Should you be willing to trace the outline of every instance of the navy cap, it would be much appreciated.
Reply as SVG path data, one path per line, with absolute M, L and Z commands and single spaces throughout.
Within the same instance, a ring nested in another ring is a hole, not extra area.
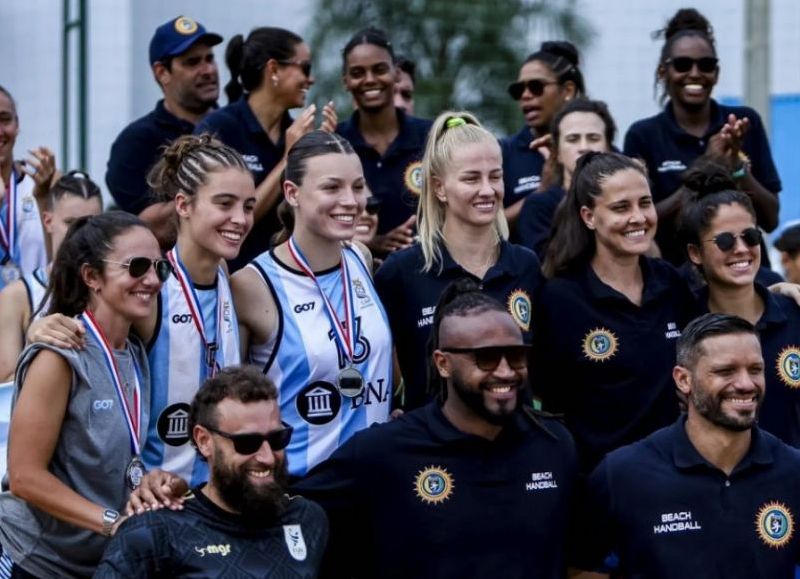
M 149 56 L 151 65 L 168 57 L 172 57 L 183 53 L 196 43 L 201 41 L 211 46 L 221 43 L 224 39 L 218 34 L 207 32 L 203 25 L 186 16 L 179 16 L 158 27 L 150 43 L 149 50 Z
M 790 253 L 794 253 L 800 250 L 800 224 L 791 226 L 785 229 L 780 236 L 774 243 L 776 249 Z

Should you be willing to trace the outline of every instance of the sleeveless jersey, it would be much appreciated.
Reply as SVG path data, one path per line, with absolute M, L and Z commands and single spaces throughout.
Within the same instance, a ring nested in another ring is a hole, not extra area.
M 43 303 L 49 279 L 46 267 L 40 267 L 31 273 L 23 276 L 22 280 L 26 288 L 31 316 L 31 320 L 40 318 L 44 316 L 48 305 Z
M 22 275 L 32 273 L 36 268 L 47 266 L 47 257 L 43 229 L 37 204 L 33 196 L 33 191 L 35 184 L 32 178 L 26 176 L 17 184 L 17 202 L 15 214 L 16 218 L 17 236 L 15 247 L 11 251 L 11 259 L 16 262 Z M 7 200 L 5 197 L 0 203 L 0 218 L 5 223 L 7 218 L 8 206 Z M 7 253 L 0 244 L 0 263 L 6 259 Z M 0 290 L 4 287 L 9 280 L 5 280 L 0 275 Z
M 302 476 L 315 465 L 325 459 L 354 434 L 376 422 L 387 422 L 390 410 L 392 383 L 392 342 L 387 316 L 374 288 L 371 278 L 357 251 L 351 247 L 343 251 L 352 281 L 356 344 L 354 355 L 354 365 L 364 377 L 365 387 L 363 393 L 351 398 L 341 395 L 335 384 L 337 375 L 349 364 L 337 341 L 317 286 L 308 276 L 290 269 L 276 260 L 272 252 L 265 252 L 248 265 L 259 273 L 273 297 L 278 311 L 278 330 L 265 344 L 249 348 L 250 362 L 262 367 L 264 372 L 278 387 L 282 419 L 294 427 L 292 439 L 287 449 L 288 467 L 292 476 Z M 340 320 L 344 319 L 341 273 L 338 267 L 315 274 L 320 285 L 335 309 Z
M 178 474 L 194 486 L 207 481 L 208 475 L 207 465 L 189 442 L 188 420 L 191 401 L 208 374 L 204 347 L 178 279 L 174 274 L 163 285 L 158 299 L 159 316 L 154 337 L 148 346 L 152 380 L 150 424 L 142 457 L 148 469 L 158 468 Z M 238 325 L 226 274 L 220 269 L 217 274 L 216 286 L 195 286 L 207 334 L 211 340 L 215 335 L 218 346 L 217 359 L 220 368 L 240 364 Z M 217 303 L 218 295 L 222 308 L 222 323 L 221 334 L 217 333 Z

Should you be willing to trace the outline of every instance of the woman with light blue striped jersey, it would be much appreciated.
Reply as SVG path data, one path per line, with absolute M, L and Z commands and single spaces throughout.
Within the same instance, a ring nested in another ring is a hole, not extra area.
M 295 428 L 292 440 L 286 451 L 291 475 L 300 476 L 327 457 L 357 431 L 388 419 L 392 394 L 392 342 L 387 317 L 371 280 L 371 256 L 365 247 L 352 240 L 358 218 L 365 206 L 368 192 L 361 163 L 349 142 L 340 136 L 317 130 L 302 136 L 288 153 L 283 189 L 285 200 L 293 211 L 294 225 L 289 239 L 261 255 L 232 277 L 232 288 L 239 318 L 242 345 L 249 362 L 256 364 L 279 386 L 282 419 Z

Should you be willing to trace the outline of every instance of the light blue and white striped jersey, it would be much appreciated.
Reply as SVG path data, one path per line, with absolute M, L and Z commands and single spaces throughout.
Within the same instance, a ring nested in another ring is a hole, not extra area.
M 149 344 L 149 357 L 152 385 L 150 422 L 142 457 L 147 469 L 158 468 L 178 474 L 194 487 L 208 479 L 207 465 L 189 442 L 188 421 L 191 401 L 208 374 L 204 347 L 177 277 L 172 274 L 163 285 L 158 299 L 159 315 L 154 339 Z M 219 349 L 217 356 L 220 368 L 240 364 L 238 325 L 227 278 L 221 270 L 217 273 L 217 283 L 213 286 L 193 286 L 201 308 L 206 331 L 210 337 L 216 336 Z M 222 305 L 222 335 L 217 337 L 217 295 Z
M 47 304 L 43 304 L 49 278 L 46 267 L 39 267 L 31 273 L 25 275 L 21 278 L 26 288 L 31 316 L 31 321 L 42 317 L 46 314 L 47 308 Z
M 388 319 L 357 249 L 345 248 L 344 253 L 352 281 L 356 340 L 354 365 L 364 377 L 366 386 L 362 394 L 352 398 L 342 396 L 335 385 L 337 374 L 348 365 L 345 356 L 335 339 L 333 329 L 317 287 L 309 277 L 290 269 L 276 260 L 271 252 L 265 252 L 248 265 L 260 274 L 277 304 L 279 321 L 277 331 L 267 343 L 249 348 L 249 361 L 262 367 L 264 372 L 278 386 L 282 419 L 295 428 L 287 450 L 288 468 L 292 475 L 301 476 L 328 456 L 354 434 L 374 423 L 388 421 L 392 395 L 392 345 Z M 338 267 L 314 274 L 335 309 L 340 320 L 344 319 L 341 273 Z
M 17 185 L 17 202 L 15 214 L 16 222 L 16 237 L 15 247 L 11 249 L 11 255 L 9 255 L 0 243 L 0 262 L 4 262 L 8 256 L 18 265 L 21 275 L 32 273 L 37 268 L 47 266 L 47 258 L 44 234 L 38 207 L 33 194 L 35 184 L 32 178 L 26 175 Z M 8 215 L 8 201 L 5 196 L 0 202 L 0 218 L 5 226 Z M 0 274 L 0 290 L 11 281 Z

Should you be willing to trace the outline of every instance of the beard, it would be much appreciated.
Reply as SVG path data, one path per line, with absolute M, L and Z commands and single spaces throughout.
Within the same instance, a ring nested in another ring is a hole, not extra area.
M 742 432 L 750 429 L 756 421 L 761 401 L 759 397 L 757 410 L 753 414 L 743 416 L 725 413 L 722 408 L 722 400 L 708 393 L 699 391 L 695 389 L 690 396 L 691 403 L 699 414 L 715 425 L 733 432 Z
M 468 386 L 457 373 L 454 373 L 451 378 L 455 395 L 471 410 L 478 416 L 495 426 L 503 426 L 509 423 L 512 419 L 514 415 L 519 401 L 510 401 L 505 404 L 499 404 L 494 408 L 487 407 L 487 402 L 483 394 L 484 388 L 489 386 L 488 382 L 479 384 L 477 388 Z M 512 385 L 512 388 L 518 392 L 519 385 Z
M 238 513 L 246 520 L 258 526 L 273 524 L 282 516 L 288 504 L 287 488 L 288 484 L 288 472 L 285 459 L 276 458 L 273 468 L 273 481 L 265 484 L 254 484 L 246 473 L 246 463 L 237 468 L 226 463 L 220 450 L 216 448 L 213 466 L 211 470 L 211 477 L 220 496 L 228 506 Z

